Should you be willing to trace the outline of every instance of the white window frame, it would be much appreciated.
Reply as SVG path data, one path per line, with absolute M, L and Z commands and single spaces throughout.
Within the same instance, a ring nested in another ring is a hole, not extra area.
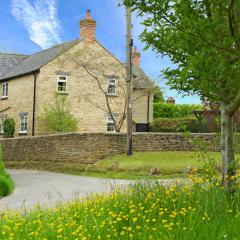
M 113 77 L 109 77 L 108 80 L 108 84 L 107 95 L 110 96 L 116 96 L 117 94 L 117 79 Z M 110 86 L 114 86 L 114 88 L 115 92 L 113 93 L 109 92 L 109 88 Z M 114 81 L 114 83 L 112 82 L 110 81 Z
M 5 117 L 1 117 L 0 120 L 0 133 L 3 134 L 4 132 L 3 126 L 3 122 L 4 122 L 6 118 Z
M 8 98 L 8 86 L 9 86 L 8 82 L 3 82 L 2 85 L 2 98 Z
M 20 129 L 19 133 L 23 133 L 24 134 L 28 133 L 28 115 L 22 115 L 24 116 L 20 116 Z M 24 119 L 24 123 L 26 128 L 22 129 L 22 125 Z
M 116 132 L 116 130 L 114 124 L 114 119 L 113 121 L 112 117 L 107 117 L 107 133 L 108 132 Z M 108 128 L 109 128 L 108 124 L 113 124 L 113 130 L 111 130 L 109 131 Z
M 68 77 L 65 75 L 58 75 L 57 88 L 57 92 L 60 93 L 67 93 L 68 87 L 67 88 L 68 81 Z M 59 83 L 66 83 L 66 91 L 59 91 Z M 65 80 L 59 79 L 61 78 L 65 78 Z

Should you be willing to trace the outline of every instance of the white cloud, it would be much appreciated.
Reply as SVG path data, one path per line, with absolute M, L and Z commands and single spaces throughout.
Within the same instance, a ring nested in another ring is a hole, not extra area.
M 32 4 L 27 0 L 11 0 L 11 12 L 14 17 L 24 25 L 27 30 L 29 34 L 30 39 L 44 49 L 61 42 L 60 35 L 61 28 L 57 13 L 57 9 L 56 0 L 37 0 Z

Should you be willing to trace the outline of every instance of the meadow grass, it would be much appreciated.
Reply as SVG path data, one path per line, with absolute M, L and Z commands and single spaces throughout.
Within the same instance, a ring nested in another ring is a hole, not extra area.
M 32 211 L 23 213 L 15 212 L 2 214 L 0 222 L 0 239 L 5 239 L 9 240 L 22 239 L 26 240 L 31 239 L 37 240 L 58 239 L 79 240 L 112 239 L 125 240 L 129 239 L 140 240 L 152 239 L 157 240 L 163 239 L 168 240 L 193 240 L 240 239 L 239 235 L 240 221 L 240 194 L 238 190 L 230 197 L 226 191 L 222 188 L 218 182 L 211 183 L 207 183 L 202 179 L 198 177 L 193 180 L 194 184 L 182 185 L 172 185 L 168 187 L 159 186 L 159 183 L 139 183 L 125 190 L 116 190 L 111 193 L 92 196 L 88 198 L 71 202 L 49 209 L 42 209 L 39 207 Z

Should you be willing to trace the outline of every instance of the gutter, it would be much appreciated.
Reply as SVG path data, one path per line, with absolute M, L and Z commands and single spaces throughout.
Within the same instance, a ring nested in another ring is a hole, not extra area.
M 32 114 L 33 112 L 32 119 L 32 136 L 35 136 L 35 123 L 36 107 L 36 89 L 37 77 L 37 73 L 33 73 L 34 79 L 34 87 L 33 102 L 33 107 Z

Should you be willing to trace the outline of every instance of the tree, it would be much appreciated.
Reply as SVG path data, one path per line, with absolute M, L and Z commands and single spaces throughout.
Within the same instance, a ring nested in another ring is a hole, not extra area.
M 239 107 L 240 101 L 240 1 L 230 0 L 161 0 L 157 1 L 147 0 L 126 0 L 125 4 L 130 5 L 136 10 L 140 16 L 145 16 L 144 24 L 145 29 L 140 38 L 146 43 L 147 47 L 151 47 L 159 54 L 168 55 L 174 64 L 174 66 L 165 70 L 164 74 L 167 79 L 170 86 L 182 93 L 189 94 L 198 94 L 203 101 L 217 102 L 221 102 L 221 128 L 222 176 L 223 185 L 229 190 L 233 187 L 233 182 L 230 177 L 234 175 L 236 171 L 235 167 L 233 140 L 233 116 Z
M 154 102 L 164 102 L 163 92 L 162 92 L 160 87 L 159 86 L 155 86 L 154 89 Z
M 54 100 L 53 103 L 49 103 L 48 105 L 44 107 L 43 112 L 40 117 L 45 127 L 48 130 L 55 133 L 74 132 L 77 130 L 78 120 L 70 113 L 66 96 L 64 95 L 60 95 L 56 93 L 54 96 Z
M 109 62 L 109 56 L 104 55 L 105 51 L 104 52 L 95 48 L 90 44 L 85 44 L 83 48 L 70 52 L 69 51 L 64 54 L 64 59 L 61 59 L 61 64 L 66 64 L 70 62 L 74 65 L 74 68 L 82 71 L 83 75 L 86 74 L 88 80 L 91 76 L 91 83 L 87 84 L 88 89 L 81 94 L 81 100 L 86 101 L 96 108 L 104 111 L 112 119 L 114 126 L 116 132 L 120 132 L 126 118 L 126 106 L 127 102 L 126 93 L 125 70 L 122 63 L 117 61 L 113 61 Z M 148 96 L 150 89 L 145 89 L 147 90 L 142 90 L 135 93 L 132 98 L 132 102 L 136 101 L 144 96 Z M 117 81 L 112 86 L 108 84 L 111 79 Z

